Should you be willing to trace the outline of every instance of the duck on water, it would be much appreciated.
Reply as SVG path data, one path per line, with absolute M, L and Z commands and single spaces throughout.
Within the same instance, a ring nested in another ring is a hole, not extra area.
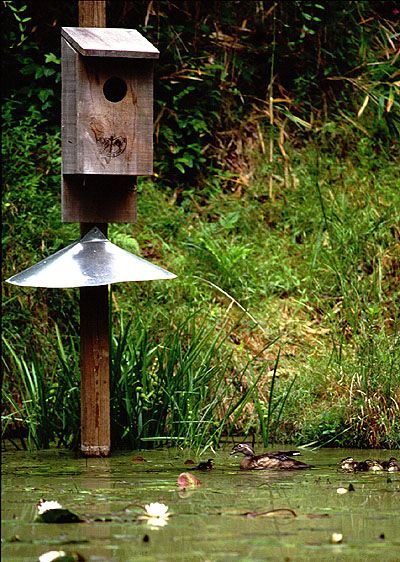
M 252 447 L 247 443 L 239 443 L 232 450 L 231 455 L 238 453 L 245 455 L 240 464 L 240 470 L 264 470 L 269 469 L 290 470 L 294 470 L 312 468 L 312 465 L 310 465 L 293 458 L 293 457 L 301 454 L 297 451 L 275 452 L 268 452 L 258 455 L 256 455 Z

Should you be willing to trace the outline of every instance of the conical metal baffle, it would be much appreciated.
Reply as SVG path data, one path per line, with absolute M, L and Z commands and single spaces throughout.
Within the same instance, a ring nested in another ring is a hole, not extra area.
M 9 283 L 21 286 L 51 288 L 68 288 L 107 285 L 113 283 L 131 281 L 140 281 L 164 279 L 174 279 L 176 275 L 137 256 L 120 248 L 108 240 L 98 228 L 94 227 L 80 240 L 59 251 L 29 268 L 7 279 Z

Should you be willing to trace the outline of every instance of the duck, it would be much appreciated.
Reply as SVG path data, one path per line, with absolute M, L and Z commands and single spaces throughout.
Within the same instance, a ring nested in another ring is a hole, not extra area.
M 372 465 L 373 461 L 369 459 L 362 461 L 354 461 L 354 471 L 357 472 L 366 472 L 370 470 L 372 470 Z
M 239 443 L 232 450 L 231 455 L 238 453 L 245 455 L 240 464 L 240 470 L 260 470 L 271 469 L 292 470 L 312 468 L 312 465 L 304 463 L 293 458 L 293 457 L 301 454 L 297 451 L 291 451 L 283 452 L 279 451 L 275 452 L 268 452 L 258 455 L 256 455 L 252 447 L 247 443 Z

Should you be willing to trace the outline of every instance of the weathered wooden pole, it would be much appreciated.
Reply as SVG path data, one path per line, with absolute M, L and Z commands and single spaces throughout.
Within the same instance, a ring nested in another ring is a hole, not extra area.
M 110 354 L 108 285 L 102 286 L 80 288 L 80 339 L 81 403 L 81 452 L 88 457 L 109 456 L 111 448 L 110 427 Z M 79 1 L 79 27 L 106 27 L 106 0 L 91 1 Z M 82 237 L 95 225 L 91 223 L 81 223 L 80 228 Z M 106 237 L 107 235 L 107 224 L 96 224 Z
M 79 27 L 106 27 L 106 0 L 79 0 Z

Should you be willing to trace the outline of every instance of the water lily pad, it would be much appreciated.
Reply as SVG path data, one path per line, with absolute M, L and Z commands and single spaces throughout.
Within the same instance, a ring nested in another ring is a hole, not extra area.
M 243 514 L 248 518 L 267 517 L 278 517 L 287 518 L 298 517 L 294 510 L 286 508 L 282 508 L 280 509 L 276 509 L 260 512 L 247 512 Z
M 50 523 L 79 523 L 84 521 L 78 516 L 67 509 L 61 508 L 57 508 L 55 509 L 50 509 L 42 513 L 38 513 L 35 517 L 35 522 Z

